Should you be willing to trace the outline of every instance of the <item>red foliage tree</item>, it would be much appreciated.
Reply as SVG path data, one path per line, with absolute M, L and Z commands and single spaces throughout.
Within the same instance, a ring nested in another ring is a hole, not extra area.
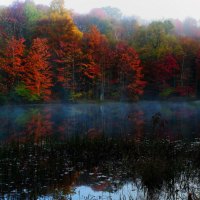
M 100 19 L 106 19 L 107 15 L 107 13 L 102 9 L 104 8 L 95 8 L 91 10 L 89 14 L 96 17 Z
M 51 95 L 52 79 L 52 77 L 51 68 L 49 64 L 48 59 L 50 57 L 49 48 L 47 44 L 47 40 L 38 38 L 33 40 L 33 43 L 26 59 L 25 70 L 23 80 L 26 86 L 26 88 L 30 90 L 33 95 L 37 95 L 40 98 L 45 100 L 49 100 Z
M 195 87 L 189 86 L 182 86 L 180 85 L 176 87 L 176 92 L 181 96 L 194 96 L 195 93 L 194 88 Z
M 173 55 L 169 54 L 162 57 L 156 61 L 155 60 L 152 64 L 152 70 L 148 73 L 152 73 L 149 75 L 151 76 L 153 80 L 152 82 L 154 86 L 154 88 L 159 92 L 163 92 L 168 90 L 165 89 L 174 88 L 172 91 L 177 88 L 177 78 L 180 71 L 180 66 L 177 62 Z
M 116 45 L 114 59 L 114 64 L 115 72 L 117 80 L 114 82 L 118 82 L 118 83 L 121 88 L 122 95 L 124 91 L 128 91 L 129 96 L 135 97 L 143 94 L 146 83 L 143 79 L 143 72 L 142 74 L 143 67 L 141 66 L 141 62 L 138 55 L 134 49 L 125 44 L 121 42 Z
M 13 88 L 13 87 L 15 84 L 21 77 L 24 71 L 23 60 L 24 52 L 25 48 L 24 41 L 26 41 L 22 38 L 18 40 L 16 38 L 12 37 L 10 40 L 9 39 L 5 48 L 4 52 L 2 52 L 2 56 L 0 58 L 0 67 L 4 74 L 4 79 L 6 87 L 7 92 L 8 91 Z
M 108 69 L 109 65 L 109 59 L 110 61 L 109 54 L 109 50 L 107 38 L 99 32 L 98 28 L 96 26 L 92 26 L 89 32 L 90 33 L 85 33 L 83 39 L 83 53 L 84 55 L 82 61 L 82 71 L 85 76 L 91 81 L 93 82 L 94 89 L 99 90 L 100 92 L 100 99 L 102 100 L 104 99 L 106 76 L 106 70 Z M 93 80 L 95 80 L 96 86 L 94 86 L 94 84 Z
M 71 43 L 67 42 L 64 42 L 60 41 L 60 49 L 56 51 L 57 57 L 57 59 L 53 61 L 55 61 L 56 62 L 58 66 L 57 71 L 57 80 L 65 87 L 63 88 L 71 89 L 75 90 L 76 84 L 76 74 L 78 70 L 82 53 L 80 45 L 78 41 L 75 41 Z
M 165 84 L 174 77 L 175 77 L 179 69 L 179 66 L 175 58 L 171 55 L 167 55 L 165 56 L 159 60 L 155 62 L 156 70 L 155 78 L 158 83 Z

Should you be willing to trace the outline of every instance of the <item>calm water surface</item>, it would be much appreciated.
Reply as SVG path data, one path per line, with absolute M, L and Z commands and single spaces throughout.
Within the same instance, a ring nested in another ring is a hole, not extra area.
M 1 143 L 0 152 L 0 199 L 72 199 L 76 200 L 83 199 L 91 200 L 96 199 L 178 199 L 187 199 L 189 191 L 194 196 L 198 196 L 200 189 L 200 102 L 150 102 L 128 103 L 82 104 L 36 105 L 14 106 L 0 106 L 0 139 Z

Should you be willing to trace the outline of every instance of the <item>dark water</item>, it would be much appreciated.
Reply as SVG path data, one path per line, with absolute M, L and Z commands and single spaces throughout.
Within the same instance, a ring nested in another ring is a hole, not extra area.
M 200 186 L 200 105 L 199 101 L 187 103 L 183 102 L 150 102 L 128 103 L 83 104 L 49 105 L 6 106 L 0 107 L 0 139 L 1 143 L 0 152 L 0 199 L 72 199 L 76 200 L 83 199 L 91 200 L 96 199 L 187 199 L 189 192 L 194 196 L 199 196 Z

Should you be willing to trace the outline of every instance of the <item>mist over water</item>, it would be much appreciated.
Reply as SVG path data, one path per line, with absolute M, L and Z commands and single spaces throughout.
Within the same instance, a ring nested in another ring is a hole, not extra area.
M 200 102 L 172 102 L 145 101 L 137 103 L 95 103 L 67 104 L 40 105 L 4 106 L 0 107 L 0 138 L 1 142 L 0 151 L 0 199 L 57 199 L 61 198 L 77 200 L 82 199 L 139 199 L 166 199 L 178 197 L 187 198 L 189 192 L 194 192 L 197 196 L 200 185 L 199 157 L 200 153 L 199 137 L 200 129 Z
M 0 108 L 1 112 L 0 113 L 0 137 L 1 141 L 7 141 L 10 139 L 20 139 L 20 137 L 35 135 L 34 130 L 39 128 L 43 131 L 39 131 L 40 136 L 46 136 L 45 134 L 53 136 L 64 137 L 79 135 L 85 135 L 92 130 L 94 130 L 100 134 L 104 134 L 108 136 L 116 136 L 137 135 L 138 131 L 142 134 L 153 134 L 153 129 L 152 118 L 156 113 L 160 113 L 162 120 L 165 120 L 165 126 L 162 132 L 163 136 L 183 136 L 189 138 L 199 134 L 200 128 L 199 122 L 200 118 L 200 102 L 160 102 L 155 101 L 151 102 L 127 103 L 115 103 L 93 104 L 88 103 L 84 104 L 74 104 L 36 105 L 14 106 L 4 106 Z

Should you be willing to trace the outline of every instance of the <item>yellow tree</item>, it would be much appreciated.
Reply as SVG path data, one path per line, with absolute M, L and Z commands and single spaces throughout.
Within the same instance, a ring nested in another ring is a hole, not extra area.
M 44 37 L 48 39 L 48 44 L 50 48 L 51 54 L 51 60 L 53 64 L 54 79 L 57 81 L 55 85 L 56 86 L 63 88 L 65 92 L 71 91 L 72 87 L 74 92 L 75 86 L 76 78 L 75 74 L 79 57 L 80 51 L 79 45 L 82 37 L 82 33 L 79 30 L 74 23 L 69 11 L 64 8 L 64 0 L 53 0 L 51 4 L 49 15 L 45 18 L 39 21 L 37 25 L 37 35 L 40 37 Z

